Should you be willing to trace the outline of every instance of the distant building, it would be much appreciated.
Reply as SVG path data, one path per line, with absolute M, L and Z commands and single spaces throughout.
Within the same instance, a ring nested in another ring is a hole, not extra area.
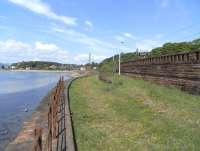
M 9 66 L 8 65 L 4 65 L 4 69 L 9 69 Z
M 86 70 L 89 71 L 93 68 L 92 67 L 90 64 L 86 64 L 88 65 L 85 65 Z
M 11 66 L 12 71 L 13 70 L 16 69 L 16 66 Z
M 25 70 L 31 70 L 31 67 L 26 67 Z
M 80 67 L 81 72 L 82 71 L 85 71 L 87 69 L 84 67 Z
M 51 69 L 56 69 L 58 67 L 56 65 L 52 65 L 48 67 Z
M 0 69 L 5 69 L 4 65 L 0 65 Z
M 149 56 L 149 52 L 138 52 L 138 56 L 142 57 L 140 58 L 144 58 L 148 56 Z

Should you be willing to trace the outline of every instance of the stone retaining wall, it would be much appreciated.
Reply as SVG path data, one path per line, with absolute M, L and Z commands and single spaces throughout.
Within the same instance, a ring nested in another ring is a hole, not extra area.
M 191 93 L 198 94 L 200 94 L 200 51 L 196 51 L 196 52 L 185 53 L 181 53 L 173 55 L 168 55 L 159 57 L 147 58 L 142 59 L 123 62 L 121 64 L 121 72 L 135 77 L 139 77 L 148 80 L 152 80 L 158 83 L 164 84 L 167 85 L 173 85 L 178 87 Z

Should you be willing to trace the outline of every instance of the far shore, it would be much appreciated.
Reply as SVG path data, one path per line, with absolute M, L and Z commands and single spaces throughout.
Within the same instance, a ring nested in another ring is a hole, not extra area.
M 17 70 L 0 70 L 1 71 L 10 71 L 13 72 L 11 71 L 16 72 L 78 72 L 81 70 L 24 70 L 21 69 Z

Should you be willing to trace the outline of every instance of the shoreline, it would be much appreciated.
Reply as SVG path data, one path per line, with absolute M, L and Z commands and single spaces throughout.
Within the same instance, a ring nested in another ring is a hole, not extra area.
M 86 74 L 86 71 L 74 70 L 62 70 L 64 71 L 60 70 L 0 70 L 0 72 L 34 72 L 49 73 L 67 73 L 69 77 L 73 78 L 78 77 L 82 75 Z
M 57 73 L 61 72 L 66 73 L 74 72 L 78 72 L 81 70 L 0 70 L 0 72 L 59 72 Z
M 54 89 L 53 87 L 51 90 L 47 92 L 47 93 L 42 99 L 40 103 L 26 119 L 24 120 L 21 128 L 13 140 L 12 140 L 6 145 L 5 150 L 6 151 L 26 151 L 28 147 L 29 148 L 32 149 L 32 142 L 34 138 L 33 135 L 34 129 L 36 126 L 43 127 L 45 128 L 47 124 L 46 121 L 47 120 L 41 120 L 47 118 L 47 116 L 46 114 L 48 110 L 48 103 L 50 102 L 51 98 L 51 94 Z
M 47 119 L 48 108 L 48 104 L 51 100 L 52 91 L 53 91 L 55 87 L 48 91 L 47 93 L 41 100 L 40 104 L 36 107 L 29 117 L 23 121 L 22 126 L 20 130 L 15 137 L 15 138 L 8 143 L 5 148 L 5 151 L 23 151 L 32 150 L 32 145 L 34 128 L 36 127 L 40 127 L 43 128 L 44 140 L 46 139 L 47 135 L 47 129 L 48 123 L 47 125 L 48 117 Z M 70 78 L 66 80 L 65 79 L 65 83 L 70 81 L 73 79 L 81 76 L 85 74 L 75 71 L 74 71 L 69 72 L 71 73 L 67 72 Z M 48 144 L 44 144 L 45 147 Z

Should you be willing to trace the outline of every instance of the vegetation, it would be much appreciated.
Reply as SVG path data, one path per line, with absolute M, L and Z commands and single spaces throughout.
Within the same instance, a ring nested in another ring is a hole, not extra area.
M 156 48 L 151 51 L 151 55 L 154 56 L 158 56 L 172 54 L 182 52 L 186 52 L 195 51 L 199 49 L 200 49 L 200 39 L 197 39 L 191 42 L 187 42 L 175 43 L 167 43 L 162 46 L 163 47 Z
M 190 42 L 171 43 L 167 43 L 165 44 L 161 47 L 156 48 L 152 49 L 149 53 L 147 52 L 141 52 L 143 53 L 136 52 L 122 53 L 121 58 L 122 63 L 124 61 L 133 60 L 137 59 L 151 56 L 152 57 L 157 57 L 159 56 L 173 54 L 183 52 L 187 52 L 200 50 L 200 39 L 197 39 Z M 114 58 L 114 64 L 113 61 L 113 57 L 108 58 L 102 61 L 99 66 L 101 72 L 104 71 L 102 72 L 110 73 L 114 70 L 115 71 L 119 68 L 117 67 L 118 63 L 118 55 L 115 55 Z
M 23 62 L 15 63 L 11 64 L 11 66 L 15 66 L 17 70 L 18 69 L 25 69 L 29 68 L 32 69 L 36 69 L 41 70 L 39 69 L 54 70 L 70 70 L 75 69 L 80 67 L 80 66 L 72 64 L 63 64 L 54 62 L 40 61 L 29 61 L 27 62 Z
M 158 151 L 169 150 L 194 151 L 200 149 L 200 110 L 200 96 L 194 96 L 181 91 L 173 87 L 169 88 L 141 80 L 137 80 L 123 76 L 114 76 L 114 80 L 112 84 L 107 84 L 99 80 L 97 76 L 93 76 L 91 77 L 87 77 L 74 81 L 70 90 L 70 101 L 71 109 L 73 113 L 73 117 L 76 139 L 79 151 L 132 151 L 160 150 Z
M 0 63 L 0 69 L 7 69 L 8 67 L 8 65 L 6 64 Z
M 99 65 L 99 69 L 100 73 L 106 74 L 107 76 L 111 76 L 110 75 L 118 70 L 118 61 L 119 57 L 120 56 L 116 55 L 115 56 L 108 58 L 102 61 Z M 145 56 L 149 55 L 149 53 L 145 52 L 140 53 L 138 52 L 135 52 L 131 53 L 122 53 L 121 55 L 121 59 L 122 63 L 124 61 L 137 59 L 142 58 Z

